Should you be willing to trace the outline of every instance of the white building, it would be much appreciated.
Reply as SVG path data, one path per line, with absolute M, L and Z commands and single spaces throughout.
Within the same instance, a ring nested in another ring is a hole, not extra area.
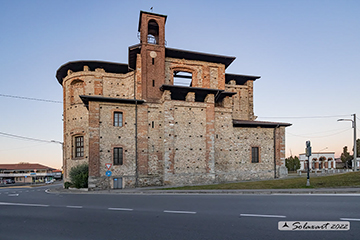
M 326 169 L 324 170 L 335 169 L 336 169 L 336 165 L 335 158 L 334 156 L 335 152 L 313 152 L 309 159 L 310 163 L 310 170 L 314 170 L 314 171 Z M 307 162 L 308 158 L 305 153 L 299 155 L 300 165 L 300 170 L 307 170 Z

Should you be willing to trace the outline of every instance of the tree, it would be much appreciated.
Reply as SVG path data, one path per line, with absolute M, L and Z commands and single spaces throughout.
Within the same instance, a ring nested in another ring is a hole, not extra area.
M 343 163 L 345 163 L 346 168 L 350 168 L 349 167 L 351 168 L 351 161 L 353 158 L 352 154 L 351 156 L 350 153 L 349 154 L 348 150 L 347 146 L 344 146 L 343 149 L 343 153 L 341 155 L 341 159 Z
M 290 157 L 285 159 L 285 164 L 289 172 L 290 171 L 295 171 L 299 169 L 300 169 L 300 161 L 298 157 L 296 155 L 295 157 L 291 156 Z
M 72 168 L 71 169 L 69 173 L 72 185 L 77 188 L 87 188 L 88 186 L 88 164 L 84 163 L 84 164 L 79 165 Z

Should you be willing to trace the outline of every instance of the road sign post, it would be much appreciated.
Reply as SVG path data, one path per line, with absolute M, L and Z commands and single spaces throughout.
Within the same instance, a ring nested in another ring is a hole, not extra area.
M 308 165 L 307 168 L 307 181 L 306 186 L 310 186 L 310 163 L 309 159 L 311 155 L 311 145 L 310 141 L 306 141 L 306 147 L 305 152 L 306 150 L 306 156 L 308 157 L 307 164 Z

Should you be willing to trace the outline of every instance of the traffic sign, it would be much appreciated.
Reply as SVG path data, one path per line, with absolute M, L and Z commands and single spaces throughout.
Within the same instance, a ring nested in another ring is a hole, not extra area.
M 106 171 L 106 176 L 109 177 L 113 174 L 112 173 L 111 171 Z
M 106 168 L 107 168 L 109 171 L 112 166 L 112 164 L 110 163 L 105 163 Z

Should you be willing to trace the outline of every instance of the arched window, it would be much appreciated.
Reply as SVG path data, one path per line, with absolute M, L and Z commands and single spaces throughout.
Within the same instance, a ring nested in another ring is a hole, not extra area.
M 319 158 L 319 169 L 325 168 L 326 166 L 325 165 L 326 157 L 322 156 Z
M 148 23 L 148 33 L 147 42 L 153 44 L 158 44 L 159 40 L 159 27 L 156 21 L 152 19 Z
M 82 102 L 79 96 L 80 95 L 84 95 L 84 82 L 81 80 L 76 79 L 71 82 L 70 89 L 70 102 L 71 104 L 80 103 Z

